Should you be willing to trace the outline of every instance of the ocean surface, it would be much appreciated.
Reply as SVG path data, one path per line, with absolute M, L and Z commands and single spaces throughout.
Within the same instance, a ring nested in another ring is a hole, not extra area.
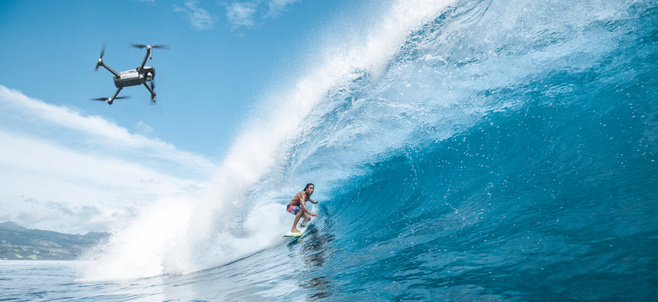
M 145 209 L 138 219 L 114 231 L 109 242 L 88 252 L 79 262 L 0 261 L 0 301 L 316 301 L 658 301 L 658 27 L 658 1 L 506 1 L 403 2 L 392 4 L 362 35 L 326 47 L 326 53 L 287 86 L 267 93 L 253 121 L 246 122 L 207 192 L 194 197 L 164 197 Z M 284 212 L 284 204 L 308 182 L 314 182 L 318 216 L 301 239 L 280 238 L 291 226 L 292 216 Z M 291 121 L 292 112 L 302 117 Z

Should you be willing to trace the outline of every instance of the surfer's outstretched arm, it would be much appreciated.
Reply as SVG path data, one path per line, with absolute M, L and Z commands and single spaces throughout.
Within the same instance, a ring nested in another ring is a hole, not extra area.
M 307 208 L 305 204 L 305 198 L 302 198 L 300 202 L 302 207 L 303 211 L 309 214 L 310 215 L 315 217 L 319 215 L 317 214 L 311 213 Z M 306 197 L 304 196 L 303 196 L 301 197 Z

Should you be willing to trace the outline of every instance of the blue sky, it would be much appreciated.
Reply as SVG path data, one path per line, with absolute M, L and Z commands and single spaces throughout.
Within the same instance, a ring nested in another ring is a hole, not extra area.
M 273 166 L 277 146 L 288 134 L 295 130 L 332 85 L 349 77 L 354 70 L 368 69 L 376 73 L 394 53 L 407 34 L 449 3 L 430 0 L 400 1 L 391 5 L 387 1 L 253 0 L 175 0 L 127 1 L 1 1 L 0 9 L 0 221 L 11 220 L 24 226 L 73 233 L 110 230 L 117 221 L 128 221 L 137 216 L 140 208 L 166 196 L 177 196 L 189 200 L 205 194 L 211 182 L 216 195 L 228 195 L 221 187 L 240 177 L 239 186 L 248 187 Z M 106 47 L 104 62 L 117 71 L 132 69 L 140 64 L 146 51 L 130 47 L 132 43 L 169 45 L 169 50 L 156 49 L 147 65 L 156 67 L 157 105 L 150 105 L 150 93 L 143 87 L 127 87 L 119 94 L 132 99 L 116 100 L 112 106 L 88 99 L 111 96 L 115 90 L 110 73 L 103 69 L 94 70 L 101 48 Z
M 346 1 L 313 1 L 272 0 L 268 1 L 111 1 L 3 1 L 0 5 L 0 67 L 0 84 L 51 104 L 75 107 L 83 114 L 103 116 L 132 131 L 141 131 L 187 150 L 219 158 L 236 130 L 236 126 L 249 114 L 249 106 L 271 85 L 283 84 L 285 76 L 294 70 L 309 43 L 335 13 L 346 12 Z M 156 67 L 156 89 L 160 103 L 154 107 L 148 106 L 149 93 L 142 87 L 127 88 L 120 94 L 133 97 L 110 107 L 87 100 L 92 97 L 110 97 L 115 90 L 109 73 L 102 69 L 92 72 L 102 45 L 106 45 L 105 63 L 117 71 L 131 69 L 138 66 L 144 55 L 144 50 L 128 47 L 132 43 L 170 45 L 170 50 L 156 50 L 147 65 Z

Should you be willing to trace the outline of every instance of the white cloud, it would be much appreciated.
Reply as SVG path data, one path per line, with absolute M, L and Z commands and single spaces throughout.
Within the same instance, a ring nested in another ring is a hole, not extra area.
M 218 19 L 205 9 L 198 7 L 198 1 L 194 0 L 189 0 L 185 2 L 184 7 L 180 7 L 174 4 L 174 11 L 183 14 L 188 20 L 194 29 L 198 30 L 202 30 L 211 29 Z
M 76 234 L 84 234 L 91 231 L 106 231 L 120 228 L 124 223 L 133 219 L 137 216 L 138 209 L 133 206 L 122 208 L 100 208 L 94 205 L 72 206 L 63 203 L 49 202 L 43 202 L 32 199 L 14 198 L 11 202 L 19 209 L 15 215 L 0 215 L 0 222 L 10 220 L 24 227 L 52 230 L 56 230 L 67 233 Z
M 136 126 L 136 130 L 145 135 L 150 134 L 153 132 L 153 128 L 149 126 L 149 125 L 142 121 L 139 121 Z
M 265 18 L 270 18 L 274 19 L 276 18 L 287 9 L 287 7 L 297 2 L 299 2 L 302 0 L 272 0 L 268 2 L 268 10 L 264 17 Z
M 171 171 L 186 171 L 196 175 L 210 176 L 214 171 L 216 165 L 208 159 L 193 153 L 178 150 L 172 145 L 157 139 L 151 139 L 139 134 L 132 134 L 125 128 L 119 126 L 99 116 L 84 116 L 72 108 L 51 105 L 39 100 L 31 99 L 19 92 L 0 85 L 0 118 L 0 127 L 11 128 L 19 128 L 22 132 L 26 132 L 34 136 L 46 137 L 52 139 L 57 139 L 60 145 L 73 145 L 84 150 L 86 154 L 91 153 L 104 157 L 117 155 L 139 162 L 147 162 L 158 165 L 160 169 Z
M 249 28 L 259 25 L 264 19 L 276 19 L 293 4 L 302 1 L 300 0 L 271 0 L 267 1 L 235 1 L 223 4 L 226 8 L 226 14 L 229 24 L 232 29 Z
M 99 230 L 116 220 L 127 217 L 127 215 L 112 215 L 108 213 L 130 213 L 129 207 L 154 202 L 161 196 L 195 193 L 208 182 L 217 169 L 216 163 L 200 155 L 179 150 L 169 143 L 135 134 L 99 116 L 85 116 L 71 108 L 52 105 L 26 96 L 19 92 L 0 85 L 0 211 L 2 217 L 16 219 L 27 227 L 56 226 L 83 233 L 85 227 Z M 93 207 L 98 211 L 89 211 Z
M 244 2 L 246 3 L 235 2 L 230 4 L 226 6 L 227 12 L 227 18 L 232 28 L 251 27 L 255 25 L 254 17 L 257 11 L 257 3 Z
M 221 1 L 220 6 L 226 7 L 226 17 L 230 28 L 234 30 L 245 28 L 251 28 L 260 24 L 266 19 L 276 19 L 292 5 L 302 0 L 270 0 L 266 1 L 260 0 L 251 0 L 247 1 L 233 0 L 229 1 Z M 210 13 L 207 9 L 201 8 L 197 0 L 187 0 L 183 6 L 173 5 L 174 11 L 183 15 L 190 23 L 193 28 L 199 30 L 204 30 L 211 29 L 217 21 L 219 19 Z

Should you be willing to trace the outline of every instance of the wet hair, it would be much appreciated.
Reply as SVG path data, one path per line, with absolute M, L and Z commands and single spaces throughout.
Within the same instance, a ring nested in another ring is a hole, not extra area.
M 315 186 L 313 183 L 310 183 L 306 184 L 306 185 L 304 189 L 305 190 L 307 190 L 309 186 L 312 186 L 310 185 Z

